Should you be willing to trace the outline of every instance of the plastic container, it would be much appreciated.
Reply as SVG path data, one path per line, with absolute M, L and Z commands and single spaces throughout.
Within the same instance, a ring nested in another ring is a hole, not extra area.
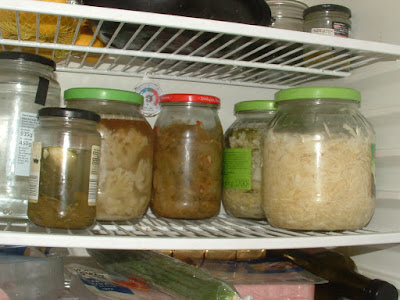
M 54 61 L 37 55 L 17 52 L 0 52 L 0 129 L 1 133 L 0 140 L 0 218 L 27 218 L 27 205 L 29 185 L 29 177 L 31 150 L 31 144 L 33 140 L 33 130 L 38 125 L 37 116 L 38 110 L 46 106 L 58 106 L 60 102 L 60 86 L 54 77 L 55 65 Z
M 270 0 L 266 1 L 269 6 L 271 10 L 271 14 L 274 20 L 271 26 L 275 28 L 292 30 L 299 31 L 303 31 L 303 14 L 304 10 L 309 7 L 306 4 L 299 1 L 291 0 Z
M 95 207 L 96 203 L 98 182 L 98 170 L 99 166 L 101 137 L 95 128 L 100 119 L 99 115 L 89 111 L 74 109 L 48 107 L 40 110 L 39 115 L 40 126 L 35 129 L 32 151 L 30 179 L 30 188 L 28 210 L 28 216 L 31 221 L 40 226 L 57 228 L 74 229 L 81 229 L 91 226 L 95 219 L 96 211 Z
M 323 4 L 319 5 L 313 6 L 304 10 L 304 31 L 307 32 L 318 34 L 333 36 L 343 37 L 347 38 L 351 36 L 351 13 L 350 9 L 344 6 L 333 4 Z
M 236 116 L 236 120 L 233 123 L 227 130 L 224 137 L 223 190 L 223 204 L 226 212 L 233 216 L 242 218 L 263 219 L 265 216 L 262 206 L 261 193 L 262 155 L 262 137 L 267 127 L 269 122 L 275 114 L 277 108 L 273 100 L 254 100 L 252 101 L 245 101 L 237 103 L 234 108 Z
M 201 219 L 213 217 L 219 212 L 221 201 L 222 183 L 223 130 L 217 112 L 221 101 L 217 97 L 205 95 L 183 94 L 169 94 L 161 96 L 161 111 L 156 121 L 154 129 L 155 135 L 154 169 L 153 176 L 153 196 L 151 202 L 151 208 L 154 214 L 164 217 L 190 219 Z
M 356 230 L 365 226 L 373 215 L 375 204 L 375 134 L 372 126 L 359 110 L 361 96 L 359 91 L 340 87 L 302 87 L 279 91 L 275 95 L 278 110 L 267 131 L 264 140 L 263 161 L 263 186 L 268 187 L 263 190 L 263 207 L 268 220 L 273 226 L 297 230 Z
M 140 217 L 146 212 L 151 198 L 151 191 L 154 141 L 152 128 L 140 112 L 140 107 L 143 103 L 143 96 L 137 93 L 123 90 L 98 88 L 74 88 L 65 91 L 64 97 L 67 107 L 79 108 L 96 112 L 101 116 L 101 120 L 97 127 L 102 137 L 101 154 L 101 161 L 99 173 L 99 186 L 96 210 L 96 219 L 101 220 L 113 221 L 128 220 Z

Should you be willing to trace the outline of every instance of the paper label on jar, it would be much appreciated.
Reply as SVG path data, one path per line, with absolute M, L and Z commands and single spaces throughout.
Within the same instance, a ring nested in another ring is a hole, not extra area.
M 89 180 L 88 205 L 91 206 L 96 206 L 98 187 L 98 176 L 99 172 L 100 152 L 100 147 L 95 145 L 92 146 L 91 157 L 90 173 Z
M 312 28 L 311 31 L 311 33 L 316 34 L 331 36 L 335 36 L 335 32 L 334 29 L 326 28 Z
M 27 177 L 30 176 L 31 148 L 32 146 L 34 129 L 38 126 L 39 123 L 37 114 L 31 113 L 21 112 L 17 144 L 15 160 L 15 176 L 23 176 Z
M 340 37 L 348 38 L 349 37 L 350 27 L 348 24 L 340 22 L 332 22 L 332 26 L 334 31 L 334 35 Z
M 41 142 L 34 142 L 32 145 L 32 150 L 30 162 L 30 168 L 29 185 L 28 198 L 29 202 L 33 203 L 37 203 L 39 198 L 39 189 L 40 175 L 42 146 Z
M 252 178 L 251 170 L 252 154 L 252 150 L 248 148 L 235 148 L 231 149 L 224 149 L 223 174 L 223 185 L 225 189 L 230 189 L 251 190 L 251 176 Z

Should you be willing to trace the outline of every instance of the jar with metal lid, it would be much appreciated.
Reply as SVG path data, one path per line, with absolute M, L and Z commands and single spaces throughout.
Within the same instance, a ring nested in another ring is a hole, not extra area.
M 351 34 L 351 13 L 350 9 L 344 6 L 333 4 L 322 4 L 320 5 L 312 6 L 304 10 L 304 31 L 312 33 L 325 35 L 343 37 L 348 38 Z
M 59 106 L 61 89 L 55 78 L 55 62 L 47 58 L 33 54 L 17 52 L 0 52 L 0 129 L 1 133 L 0 142 L 0 218 L 27 218 L 27 211 L 29 184 L 29 176 L 31 152 L 31 146 L 33 139 L 33 130 L 38 124 L 37 115 L 39 109 L 48 106 Z
M 266 218 L 261 204 L 261 200 L 262 148 L 262 138 L 269 122 L 275 114 L 277 108 L 273 100 L 254 100 L 252 101 L 243 101 L 235 104 L 234 110 L 237 118 L 227 130 L 224 136 L 223 182 L 223 204 L 226 212 L 233 216 L 242 218 L 261 219 Z
M 151 198 L 151 191 L 154 141 L 152 128 L 140 111 L 140 107 L 143 103 L 143 96 L 134 92 L 116 89 L 96 88 L 73 88 L 65 91 L 64 98 L 67 107 L 79 108 L 96 112 L 101 116 L 101 120 L 97 127 L 102 137 L 101 154 L 101 161 L 99 173 L 99 182 L 98 197 L 96 207 L 96 216 L 97 220 L 116 221 L 128 220 L 140 217 L 146 212 Z
M 171 218 L 194 219 L 201 219 L 213 217 L 219 213 L 221 202 L 222 184 L 223 130 L 217 113 L 220 103 L 220 99 L 214 96 L 190 94 L 169 94 L 161 96 L 161 110 L 154 127 L 155 136 L 153 186 L 151 205 L 152 212 L 158 216 Z
M 303 12 L 308 6 L 302 2 L 294 0 L 268 0 L 266 1 L 269 6 L 271 10 L 271 14 L 274 20 L 271 26 L 275 28 L 292 30 L 299 31 L 303 31 Z
M 275 100 L 278 106 L 277 115 L 272 119 L 264 138 L 263 159 L 263 187 L 263 206 L 267 219 L 273 226 L 298 230 L 356 230 L 366 225 L 373 215 L 375 204 L 375 134 L 372 125 L 359 111 L 361 96 L 359 90 L 337 87 L 299 87 L 280 91 L 275 94 Z
M 40 125 L 35 129 L 32 150 L 29 190 L 28 217 L 35 224 L 46 227 L 70 229 L 80 229 L 90 227 L 95 220 L 96 212 L 95 208 L 97 195 L 101 137 L 96 128 L 101 117 L 93 112 L 77 109 L 53 107 L 48 107 L 39 110 L 39 119 Z

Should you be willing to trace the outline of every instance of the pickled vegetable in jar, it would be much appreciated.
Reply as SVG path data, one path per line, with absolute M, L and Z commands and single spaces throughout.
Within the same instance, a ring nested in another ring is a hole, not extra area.
M 151 196 L 151 191 L 154 141 L 152 128 L 140 111 L 140 107 L 143 103 L 143 97 L 139 94 L 134 92 L 114 89 L 96 88 L 73 88 L 65 91 L 64 96 L 67 107 L 71 107 L 89 110 L 97 113 L 101 116 L 101 120 L 97 127 L 102 137 L 101 154 L 101 162 L 99 172 L 99 186 L 96 210 L 96 219 L 106 221 L 117 221 L 128 220 L 141 217 L 147 211 Z
M 263 208 L 270 224 L 277 227 L 298 230 L 356 230 L 365 226 L 371 219 L 375 206 L 375 134 L 372 125 L 359 111 L 361 96 L 359 91 L 340 87 L 303 87 L 279 91 L 274 95 L 278 108 L 277 115 L 272 119 L 264 138 L 263 159 L 263 186 L 268 188 L 263 189 Z
M 46 227 L 70 229 L 82 229 L 91 226 L 95 220 L 98 179 L 98 169 L 100 157 L 100 134 L 96 131 L 96 126 L 100 119 L 99 115 L 89 111 L 54 107 L 39 109 L 39 119 L 40 125 L 35 129 L 32 150 L 28 212 L 29 219 L 35 224 Z
M 223 189 L 223 204 L 226 212 L 233 216 L 242 218 L 261 219 L 266 218 L 261 203 L 261 197 L 262 151 L 261 147 L 263 134 L 276 111 L 276 106 L 273 100 L 254 100 L 252 101 L 245 101 L 237 103 L 234 108 L 236 115 L 236 119 L 232 125 L 226 131 L 224 138 Z
M 152 212 L 158 216 L 171 218 L 194 219 L 201 219 L 213 217 L 219 213 L 221 202 L 221 194 L 223 142 L 223 130 L 217 112 L 220 102 L 218 98 L 206 95 L 184 94 L 168 94 L 161 97 L 161 111 L 154 126 L 155 139 L 153 185 L 153 193 L 151 203 Z

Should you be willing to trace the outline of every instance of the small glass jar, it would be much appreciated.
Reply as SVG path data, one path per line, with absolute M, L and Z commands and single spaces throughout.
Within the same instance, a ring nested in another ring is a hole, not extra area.
M 237 103 L 234 108 L 236 116 L 236 120 L 232 124 L 227 130 L 224 136 L 223 184 L 223 204 L 226 212 L 234 217 L 257 219 L 264 219 L 265 215 L 262 206 L 261 194 L 262 154 L 261 148 L 263 134 L 267 128 L 268 124 L 276 112 L 276 106 L 273 100 L 255 100 L 251 101 L 245 101 Z
M 318 34 L 333 36 L 343 37 L 347 38 L 351 36 L 351 12 L 349 8 L 340 5 L 332 4 L 323 4 L 319 5 L 313 6 L 304 10 L 304 31 L 307 32 Z
M 154 140 L 152 128 L 140 112 L 140 107 L 143 103 L 143 96 L 137 93 L 123 90 L 99 88 L 73 88 L 65 91 L 64 98 L 67 107 L 83 109 L 96 112 L 101 116 L 101 120 L 97 127 L 102 139 L 98 197 L 96 207 L 96 220 L 117 221 L 128 220 L 141 217 L 146 211 L 150 202 L 152 177 Z
M 28 212 L 29 219 L 37 225 L 46 227 L 70 229 L 82 229 L 91 226 L 95 220 L 96 212 L 95 206 L 97 197 L 98 177 L 98 171 L 100 156 L 100 148 L 101 138 L 96 129 L 97 124 L 100 120 L 100 116 L 90 111 L 66 108 L 49 107 L 39 110 L 39 119 L 40 125 L 35 130 L 32 150 Z
M 300 87 L 280 91 L 275 94 L 275 100 L 278 106 L 277 114 L 272 120 L 264 138 L 263 161 L 263 187 L 263 206 L 267 219 L 273 226 L 297 230 L 357 230 L 366 225 L 373 215 L 375 204 L 375 134 L 372 125 L 359 111 L 361 97 L 359 91 L 340 87 Z
M 38 110 L 46 106 L 59 106 L 61 89 L 55 78 L 55 62 L 47 58 L 34 54 L 15 52 L 0 52 L 0 129 L 0 218 L 16 218 L 27 219 L 27 213 L 31 151 L 31 145 L 33 141 L 33 132 L 38 123 Z
M 271 14 L 274 20 L 271 26 L 275 28 L 292 30 L 299 31 L 303 31 L 303 12 L 308 6 L 300 1 L 292 0 L 270 0 L 266 1 L 269 6 L 271 10 Z
M 151 208 L 154 214 L 161 217 L 191 219 L 201 219 L 213 217 L 219 213 L 221 203 L 222 179 L 223 131 L 217 112 L 221 101 L 217 97 L 205 95 L 182 94 L 169 94 L 161 96 L 161 111 L 154 126 L 155 138 L 153 185 L 153 194 L 151 202 Z

